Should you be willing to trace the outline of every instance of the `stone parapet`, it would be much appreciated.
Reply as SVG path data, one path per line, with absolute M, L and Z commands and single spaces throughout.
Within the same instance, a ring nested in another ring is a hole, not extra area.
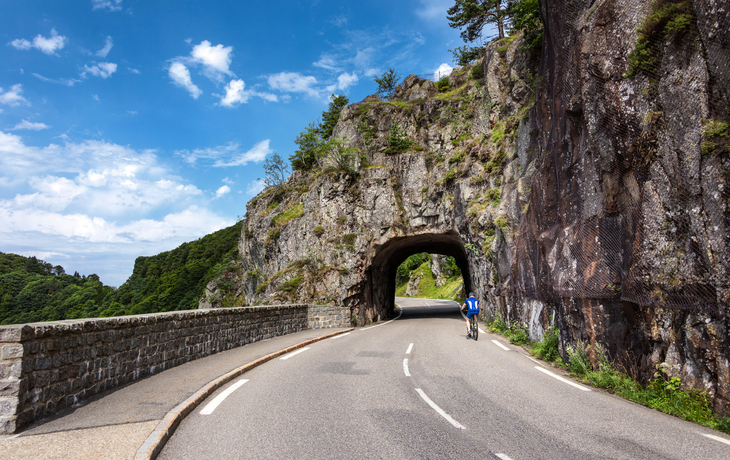
M 309 329 L 315 329 L 337 327 L 350 327 L 352 324 L 351 311 L 349 307 L 337 305 L 309 305 L 308 323 Z
M 199 358 L 250 343 L 311 328 L 340 327 L 349 325 L 349 309 L 300 304 L 294 305 L 260 306 L 220 309 L 196 310 L 107 318 L 71 320 L 0 327 L 0 434 L 13 433 L 43 418 L 105 391 Z

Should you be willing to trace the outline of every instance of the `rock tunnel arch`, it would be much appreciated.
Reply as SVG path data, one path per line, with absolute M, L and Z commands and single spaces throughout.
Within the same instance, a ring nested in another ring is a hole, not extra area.
M 396 271 L 399 265 L 412 254 L 424 252 L 454 257 L 463 277 L 465 291 L 469 292 L 474 285 L 465 245 L 460 235 L 454 231 L 449 231 L 445 233 L 430 233 L 395 237 L 390 239 L 383 244 L 374 246 L 371 252 L 370 263 L 365 272 L 364 306 L 357 312 L 358 324 L 381 320 L 391 317 L 394 312 L 394 299 L 396 287 Z

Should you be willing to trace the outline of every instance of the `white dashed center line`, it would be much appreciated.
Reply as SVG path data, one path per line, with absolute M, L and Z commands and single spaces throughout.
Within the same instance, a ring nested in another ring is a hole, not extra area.
M 305 347 L 290 353 L 280 358 L 281 360 L 285 360 L 290 358 L 309 349 L 311 347 Z
M 240 387 L 248 381 L 246 378 L 235 383 L 228 388 L 217 396 L 200 411 L 200 415 L 208 415 L 212 414 L 215 409 L 231 394 Z
M 564 378 L 545 369 L 539 366 L 535 366 L 536 369 L 558 380 L 570 385 L 583 391 L 592 391 L 592 390 L 576 383 Z
M 419 387 L 415 389 L 425 402 L 440 415 L 443 417 L 456 428 L 465 430 L 466 428 L 455 420 L 445 412 L 428 397 Z
M 407 349 L 406 354 L 410 354 L 412 350 L 414 343 L 410 343 Z
M 510 351 L 510 348 L 507 347 L 498 341 L 496 340 L 490 340 L 499 347 L 503 349 L 503 350 Z
M 502 460 L 513 460 L 505 454 L 501 453 L 496 453 L 495 456 Z
M 411 375 L 408 368 L 408 360 L 406 357 L 403 362 L 403 369 L 406 377 L 411 377 Z

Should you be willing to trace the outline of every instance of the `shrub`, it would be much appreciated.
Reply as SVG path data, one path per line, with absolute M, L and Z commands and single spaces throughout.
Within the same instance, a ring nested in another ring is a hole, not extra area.
M 303 277 L 299 276 L 291 280 L 281 284 L 279 287 L 280 290 L 286 292 L 292 292 L 296 290 L 304 281 Z
M 448 75 L 444 77 L 440 78 L 435 84 L 436 87 L 439 92 L 446 92 L 450 90 Z
M 568 367 L 572 372 L 581 377 L 587 376 L 588 372 L 594 370 L 588 356 L 586 348 L 582 341 L 578 341 L 575 346 L 569 344 L 566 349 L 568 357 Z
M 410 147 L 411 143 L 407 133 L 398 123 L 394 121 L 391 127 L 388 140 L 389 148 L 384 152 L 391 154 L 402 152 L 406 150 Z
M 558 362 L 560 359 L 558 329 L 551 328 L 544 332 L 543 340 L 534 344 L 532 351 L 534 355 L 549 362 Z
M 483 79 L 485 75 L 483 67 L 481 65 L 477 65 L 477 66 L 473 68 L 470 74 L 472 79 L 475 80 L 479 81 Z
M 325 231 L 324 227 L 320 225 L 321 226 L 316 226 L 313 231 L 313 232 L 318 238 L 322 236 L 325 232 Z

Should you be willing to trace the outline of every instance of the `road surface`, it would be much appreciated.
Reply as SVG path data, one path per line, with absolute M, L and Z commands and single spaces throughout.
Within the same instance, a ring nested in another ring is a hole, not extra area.
M 525 460 L 542 459 L 730 459 L 730 436 L 652 410 L 574 382 L 557 369 L 536 361 L 501 337 L 483 333 L 476 342 L 465 338 L 465 325 L 455 302 L 398 298 L 402 313 L 399 319 L 361 328 L 259 366 L 215 393 L 183 421 L 162 452 L 159 459 L 281 459 L 372 458 L 395 459 L 418 459 L 429 458 Z

